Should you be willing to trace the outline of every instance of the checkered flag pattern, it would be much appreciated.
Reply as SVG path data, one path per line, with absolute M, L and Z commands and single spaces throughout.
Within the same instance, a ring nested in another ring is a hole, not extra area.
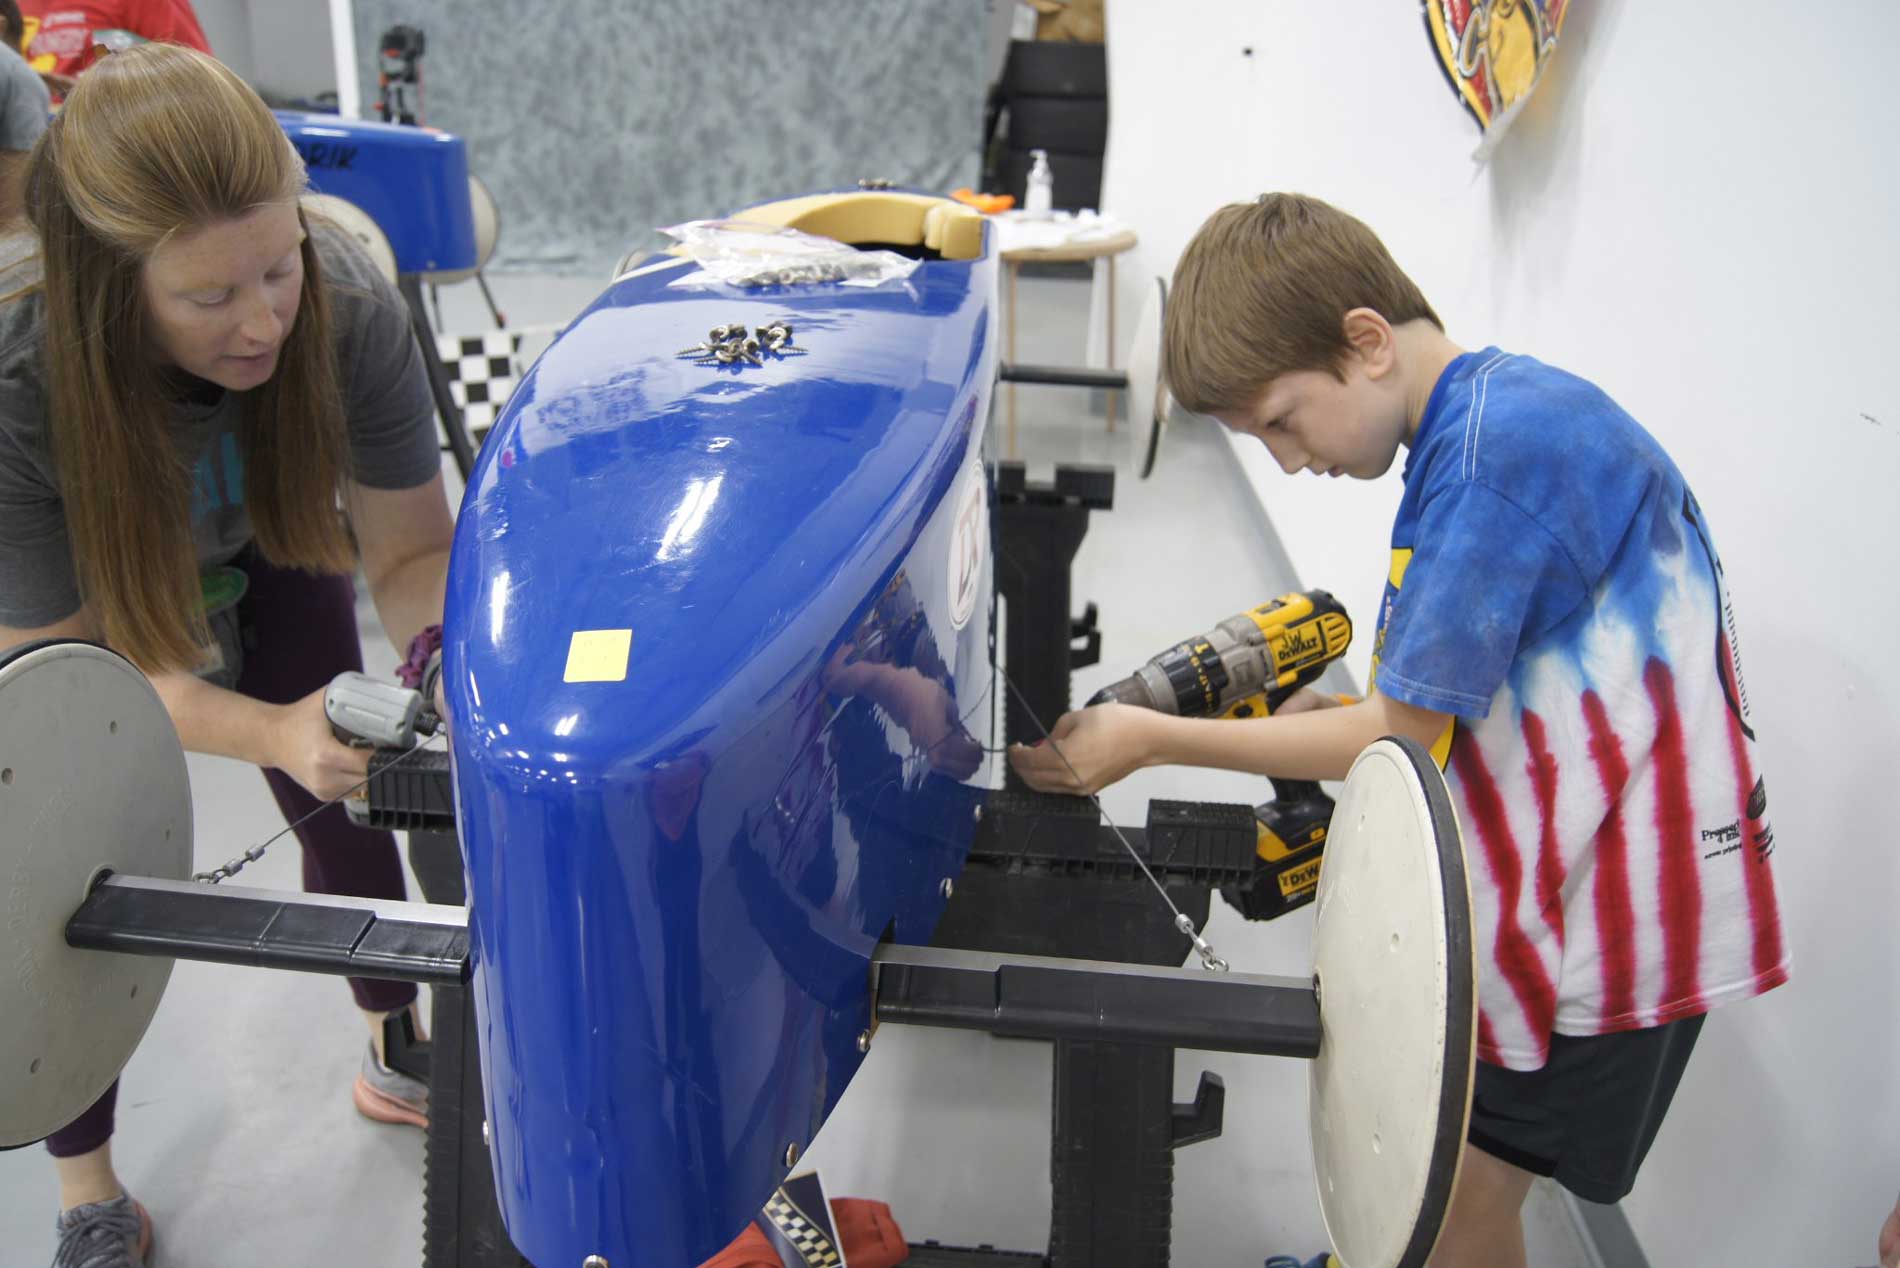
M 826 1233 L 812 1224 L 786 1196 L 781 1188 L 764 1206 L 764 1213 L 774 1226 L 792 1245 L 800 1256 L 800 1264 L 806 1268 L 840 1268 L 844 1261 L 837 1247 Z
M 470 433 L 480 433 L 491 427 L 522 374 L 517 358 L 524 335 L 522 330 L 496 329 L 475 335 L 437 334 L 437 353 L 448 373 L 452 397 L 463 412 L 465 426 Z

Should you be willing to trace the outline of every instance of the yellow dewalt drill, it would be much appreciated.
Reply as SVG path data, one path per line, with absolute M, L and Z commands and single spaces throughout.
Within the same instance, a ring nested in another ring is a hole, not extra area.
M 1329 664 L 1343 655 L 1351 640 L 1351 623 L 1341 604 L 1327 591 L 1292 592 L 1220 622 L 1211 630 L 1168 648 L 1129 676 L 1099 691 L 1088 703 L 1120 702 L 1183 716 L 1241 718 L 1271 715 L 1296 691 L 1316 680 Z M 1223 886 L 1223 896 L 1249 919 L 1268 920 L 1311 901 L 1315 895 L 1322 851 L 1335 802 L 1313 781 L 1274 780 L 1275 799 L 1257 806 L 1257 870 L 1244 884 Z

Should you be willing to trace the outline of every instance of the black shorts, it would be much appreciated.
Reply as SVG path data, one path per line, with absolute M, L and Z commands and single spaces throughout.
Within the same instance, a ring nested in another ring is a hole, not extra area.
M 1628 1192 L 1664 1118 L 1702 1026 L 1700 1015 L 1652 1028 L 1588 1037 L 1552 1035 L 1548 1061 L 1539 1071 L 1518 1072 L 1478 1062 L 1468 1140 L 1487 1153 L 1536 1175 L 1551 1177 L 1578 1196 L 1597 1203 L 1615 1203 Z

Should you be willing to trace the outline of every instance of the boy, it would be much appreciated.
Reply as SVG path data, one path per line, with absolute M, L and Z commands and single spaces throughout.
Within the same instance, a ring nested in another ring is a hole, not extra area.
M 1611 1203 L 1630 1191 L 1709 1007 L 1772 989 L 1789 974 L 1768 858 L 1774 850 L 1720 564 L 1694 499 L 1661 447 L 1596 387 L 1526 357 L 1456 347 L 1424 298 L 1364 224 L 1317 200 L 1277 193 L 1215 212 L 1180 259 L 1166 321 L 1164 375 L 1183 406 L 1261 440 L 1284 470 L 1373 480 L 1409 449 L 1367 699 L 1340 707 L 1307 692 L 1279 716 L 1243 721 L 1189 720 L 1115 704 L 1064 715 L 1045 744 L 1012 749 L 1012 764 L 1035 788 L 1089 793 L 1144 765 L 1200 764 L 1293 779 L 1340 779 L 1367 743 L 1397 733 L 1429 745 L 1445 768 L 1466 841 L 1479 969 L 1479 1056 L 1468 1150 L 1433 1265 L 1512 1266 L 1526 1262 L 1518 1211 L 1534 1175 L 1549 1175 L 1585 1199 Z

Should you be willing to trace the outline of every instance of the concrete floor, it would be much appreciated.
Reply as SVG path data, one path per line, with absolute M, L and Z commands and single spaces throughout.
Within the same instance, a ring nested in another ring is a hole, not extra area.
M 176 967 L 163 1008 L 124 1074 L 115 1151 L 121 1177 L 157 1219 L 157 1265 L 244 1268 L 255 1264 L 411 1268 L 419 1261 L 422 1137 L 416 1130 L 373 1124 L 355 1114 L 348 1093 L 366 1035 L 343 984 L 323 978 L 189 963 Z M 1048 1048 L 974 1035 L 886 1028 L 854 1086 L 808 1154 L 833 1192 L 886 1199 L 910 1238 L 1035 1250 L 1047 1239 Z M 1182 636 L 1295 584 L 1267 525 L 1207 424 L 1183 424 L 1167 436 L 1154 479 L 1138 482 L 1129 470 L 1126 429 L 1109 434 L 1087 393 L 1069 389 L 1019 388 L 1019 447 L 1035 479 L 1060 462 L 1108 462 L 1119 468 L 1115 510 L 1096 517 L 1075 564 L 1075 602 L 1096 601 L 1104 635 L 1103 664 L 1075 675 L 1075 700 Z M 1202 1068 L 1222 1073 L 1228 1086 L 1226 1135 L 1176 1156 L 1176 1262 L 1191 1267 L 1257 1265 L 1269 1253 L 1315 1254 L 1324 1244 L 1307 1145 L 1304 1068 L 1297 1062 L 1182 1052 L 1177 1065 L 1178 1098 L 1187 1099 Z M 200 867 L 222 861 L 282 826 L 259 775 L 237 762 L 191 757 Z M 37 1146 L 0 1156 L 0 1261 L 23 1266 L 50 1263 L 56 1188 L 50 1163 Z M 1074 362 L 1089 293 L 1086 282 L 1044 278 L 1023 281 L 1019 356 L 1026 362 Z M 1251 926 L 1218 903 L 1207 934 L 1237 969 L 1304 975 L 1309 964 L 1310 911 Z M 1263 782 L 1216 772 L 1143 771 L 1103 797 L 1116 820 L 1138 824 L 1150 796 L 1257 801 Z M 491 281 L 513 325 L 567 321 L 602 287 L 597 280 L 500 277 Z M 1535 1266 L 1592 1268 L 1562 1203 L 1540 1186 L 1526 1215 Z M 285 841 L 245 873 L 247 883 L 297 889 L 296 846 Z M 451 329 L 476 331 L 489 322 L 473 285 L 447 289 L 441 299 Z M 396 661 L 366 603 L 360 610 L 371 672 L 387 672 Z

